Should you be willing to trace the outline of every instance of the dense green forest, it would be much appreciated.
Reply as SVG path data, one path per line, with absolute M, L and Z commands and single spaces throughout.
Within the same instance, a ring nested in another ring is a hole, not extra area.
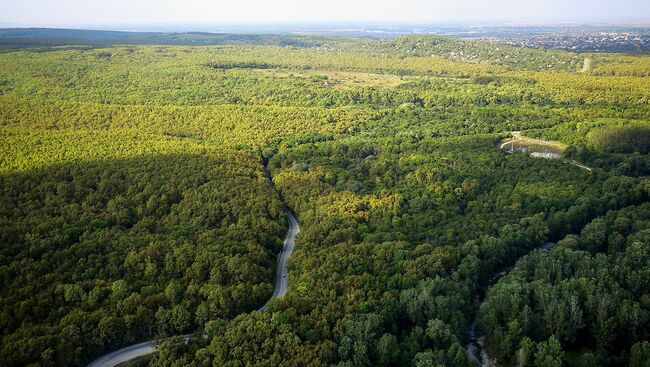
M 2 365 L 30 364 L 77 364 L 110 347 L 135 341 L 157 333 L 180 333 L 192 331 L 214 317 L 233 317 L 266 300 L 271 291 L 273 257 L 280 247 L 284 219 L 281 204 L 271 191 L 256 156 L 241 151 L 225 150 L 189 141 L 124 131 L 66 132 L 61 134 L 3 130 L 4 160 L 0 177 L 2 218 L 1 276 L 4 285 L 2 301 Z
M 0 53 L 0 325 L 0 365 L 77 366 L 125 345 L 162 337 L 159 353 L 138 363 L 153 366 L 476 366 L 479 362 L 467 352 L 468 328 L 477 315 L 487 353 L 500 366 L 643 366 L 650 357 L 649 232 L 650 57 L 539 50 L 431 36 L 410 36 L 387 40 L 299 37 L 293 43 L 260 35 L 234 45 L 189 46 L 141 45 L 27 48 Z M 286 227 L 285 206 L 295 213 L 301 227 L 289 265 L 287 295 L 257 312 L 273 292 L 273 276 Z M 543 159 L 498 148 L 514 132 L 567 144 L 560 159 Z M 490 288 L 494 276 L 513 265 L 513 270 Z M 552 251 L 535 251 L 548 241 L 559 242 Z M 585 57 L 593 60 L 591 70 L 581 70 Z
M 562 345 L 567 349 L 565 357 L 571 364 L 585 366 L 622 365 L 627 359 L 632 367 L 646 364 L 650 346 L 648 342 L 650 321 L 648 307 L 650 300 L 647 285 L 650 280 L 650 250 L 647 245 L 650 232 L 650 205 L 645 204 L 610 212 L 593 220 L 576 235 L 572 234 L 562 239 L 554 250 L 534 253 L 518 261 L 512 272 L 491 289 L 480 311 L 481 327 L 485 330 L 493 356 L 520 365 L 541 360 L 560 362 L 563 357 Z

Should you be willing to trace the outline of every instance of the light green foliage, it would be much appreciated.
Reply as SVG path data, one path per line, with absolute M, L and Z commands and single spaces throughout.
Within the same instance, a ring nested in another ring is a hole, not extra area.
M 527 256 L 488 296 L 480 311 L 489 352 L 511 364 L 555 366 L 579 353 L 583 362 L 641 363 L 647 351 L 649 300 L 646 294 L 647 245 L 648 156 L 611 148 L 596 150 L 600 130 L 618 126 L 645 126 L 650 111 L 646 56 L 592 55 L 593 69 L 578 73 L 584 55 L 420 36 L 384 40 L 239 36 L 260 45 L 190 47 L 170 46 L 63 47 L 0 53 L 0 281 L 1 365 L 82 365 L 104 352 L 151 337 L 205 331 L 207 338 L 165 340 L 151 366 L 316 366 L 473 365 L 464 349 L 467 327 L 478 305 L 474 302 L 494 274 L 545 242 L 566 237 L 555 252 Z M 527 135 L 566 142 L 566 158 L 591 165 L 591 173 L 559 160 L 539 160 L 524 154 L 507 154 L 497 146 L 516 129 Z M 286 226 L 283 203 L 294 211 L 302 227 L 289 266 L 287 297 L 270 302 L 265 312 L 255 312 L 271 295 L 274 268 Z M 616 134 L 615 146 L 644 140 L 635 134 Z M 266 178 L 266 168 L 273 178 L 274 190 Z

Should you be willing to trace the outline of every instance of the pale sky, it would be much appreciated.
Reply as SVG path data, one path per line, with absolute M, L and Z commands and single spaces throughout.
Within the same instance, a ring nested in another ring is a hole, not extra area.
M 209 23 L 213 24 L 254 23 L 399 22 L 405 23 L 495 21 L 596 21 L 638 19 L 650 19 L 650 0 L 390 0 L 171 0 L 0 0 L 0 23 L 18 26 L 54 26 L 103 24 Z

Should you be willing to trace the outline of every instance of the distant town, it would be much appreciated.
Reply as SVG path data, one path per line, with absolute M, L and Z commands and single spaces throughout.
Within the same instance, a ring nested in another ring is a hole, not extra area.
M 557 49 L 581 52 L 607 52 L 650 53 L 650 24 L 630 25 L 577 25 L 566 24 L 562 25 L 448 25 L 413 26 L 344 27 L 325 29 L 309 29 L 294 33 L 313 34 L 332 34 L 380 38 L 386 38 L 409 34 L 432 34 L 487 41 L 505 43 L 518 46 L 548 49 Z
M 105 25 L 94 28 L 105 30 L 92 33 L 84 31 L 82 37 L 78 29 L 11 28 L 7 25 L 0 23 L 0 48 L 11 48 L 17 45 L 38 43 L 42 37 L 56 35 L 62 45 L 73 41 L 77 44 L 113 42 L 115 37 L 122 40 L 138 38 L 137 44 L 151 42 L 153 37 L 163 44 L 191 44 L 195 45 L 245 41 L 249 43 L 251 38 L 264 38 L 280 36 L 340 36 L 385 39 L 412 34 L 428 34 L 501 43 L 524 47 L 565 50 L 579 52 L 616 52 L 640 54 L 650 53 L 650 21 L 633 23 L 616 23 L 595 25 L 566 23 L 562 24 L 533 24 L 519 23 L 515 24 L 497 23 L 475 24 L 387 24 L 356 23 L 352 24 L 339 23 L 301 24 L 161 24 L 139 25 Z M 215 40 L 220 37 L 226 37 L 230 40 Z
M 535 35 L 527 34 L 520 34 L 509 37 L 502 38 L 496 37 L 482 37 L 482 39 L 507 43 L 513 45 L 538 48 L 551 49 L 559 49 L 585 52 L 623 52 L 646 53 L 650 51 L 650 32 L 645 30 L 641 31 L 627 31 L 619 32 L 615 31 L 603 32 L 556 33 Z

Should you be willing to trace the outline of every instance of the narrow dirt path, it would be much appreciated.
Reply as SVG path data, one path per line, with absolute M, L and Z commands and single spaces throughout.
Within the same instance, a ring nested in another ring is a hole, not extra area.
M 569 164 L 570 164 L 585 170 L 591 172 L 592 172 L 592 168 L 589 167 L 579 163 L 578 162 L 573 160 L 568 160 L 566 159 L 562 161 Z
M 585 57 L 583 63 L 582 70 L 581 68 L 580 73 L 585 73 L 591 71 L 592 59 L 588 57 Z

